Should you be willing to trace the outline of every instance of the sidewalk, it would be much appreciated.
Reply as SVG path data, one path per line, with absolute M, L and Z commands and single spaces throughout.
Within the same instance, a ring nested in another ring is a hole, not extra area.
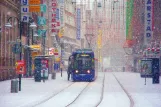
M 7 80 L 7 81 L 0 82 L 0 107 L 30 107 L 35 104 L 44 99 L 49 97 L 53 94 L 57 93 L 57 92 L 72 83 L 68 81 L 67 80 L 67 74 L 64 70 L 63 72 L 63 76 L 61 78 L 61 73 L 57 73 L 56 78 L 55 80 L 52 80 L 50 74 L 49 80 L 46 80 L 45 83 L 43 81 L 39 82 L 35 82 L 34 79 L 35 78 L 22 78 L 22 82 L 21 91 L 20 91 L 17 93 L 12 93 L 10 92 L 11 84 L 11 80 Z M 43 89 L 42 87 L 43 84 Z M 51 85 L 52 84 L 54 85 Z

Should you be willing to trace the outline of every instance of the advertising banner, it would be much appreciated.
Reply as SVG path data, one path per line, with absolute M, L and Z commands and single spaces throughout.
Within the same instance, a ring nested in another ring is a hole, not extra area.
M 49 48 L 49 55 L 54 55 L 54 48 Z
M 81 12 L 80 8 L 77 8 L 77 19 L 76 17 L 77 21 L 77 32 L 76 39 L 79 40 L 80 40 L 81 36 Z
M 56 20 L 59 21 L 60 14 L 59 13 L 59 8 L 57 8 L 56 11 Z
M 40 5 L 41 1 L 40 3 L 40 0 L 29 0 L 29 5 Z
M 16 62 L 16 74 L 25 74 L 25 62 L 22 60 L 21 62 L 20 60 Z
M 29 6 L 29 1 L 27 0 L 21 0 L 21 21 L 24 22 L 28 22 L 29 20 L 29 14 L 28 16 L 29 11 L 29 7 L 28 4 Z
M 144 27 L 145 31 L 145 35 L 144 33 L 145 40 L 145 44 L 147 44 L 151 41 L 153 33 L 153 25 L 152 27 L 153 23 L 153 0 L 145 0 L 145 17 L 144 15 L 145 19 L 145 29 Z
M 60 4 L 60 22 L 61 26 L 64 26 L 64 4 Z
M 55 20 L 59 17 L 57 15 L 59 10 L 57 10 L 57 0 L 50 0 L 49 6 L 49 10 L 51 10 L 49 13 L 49 21 L 51 21 L 49 25 L 49 29 L 51 29 L 51 32 L 55 34 L 57 34 L 57 30 L 55 29 L 59 29 L 57 27 L 57 20 Z
M 148 77 L 152 77 L 152 59 L 142 59 L 141 62 L 141 73 L 140 71 L 141 77 L 146 77 L 144 76 Z

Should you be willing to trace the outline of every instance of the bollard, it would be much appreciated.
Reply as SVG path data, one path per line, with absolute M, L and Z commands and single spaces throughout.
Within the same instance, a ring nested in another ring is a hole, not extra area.
M 52 79 L 56 79 L 56 73 L 54 71 L 52 74 Z
M 18 93 L 18 80 L 17 79 L 13 79 L 12 81 L 11 79 L 11 93 Z

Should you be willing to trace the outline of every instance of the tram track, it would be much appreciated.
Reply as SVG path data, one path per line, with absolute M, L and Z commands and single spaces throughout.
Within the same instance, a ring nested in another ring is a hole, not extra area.
M 96 105 L 93 107 L 96 107 L 102 102 L 104 94 L 104 90 L 105 78 L 105 73 L 104 73 L 102 81 L 101 94 L 100 99 Z M 77 99 L 79 102 L 78 98 L 84 93 L 82 92 L 86 92 L 85 91 L 90 84 L 89 82 L 88 85 L 85 87 L 84 88 L 74 100 L 66 106 L 64 107 L 70 107 L 73 103 L 74 105 L 74 103 Z M 98 78 L 98 77 L 97 76 L 97 78 Z
M 105 78 L 106 77 L 105 74 L 104 72 L 104 74 L 102 83 L 102 87 L 100 99 L 98 103 L 97 103 L 95 107 L 98 107 L 102 101 L 104 96 L 104 90 Z
M 73 86 L 75 84 L 79 83 L 80 82 L 74 82 L 72 83 L 66 87 L 54 94 L 47 98 L 42 101 L 41 101 L 36 104 L 35 104 L 32 106 L 30 107 L 38 107 L 38 106 L 43 104 L 50 100 L 51 99 L 55 97 L 63 92 L 64 92 L 69 88 Z M 91 82 L 86 82 L 88 83 L 84 86 L 86 87 L 83 87 L 83 88 L 75 98 L 69 103 L 64 107 L 68 107 L 74 103 L 84 91 L 86 88 L 87 90 L 87 88 Z
M 88 82 L 88 83 L 81 91 L 74 100 L 64 107 L 68 107 L 74 103 L 80 96 L 85 90 L 86 88 L 87 90 L 87 88 L 90 84 L 92 82 Z
M 66 87 L 62 89 L 56 93 L 55 93 L 49 97 L 41 101 L 36 104 L 35 104 L 32 106 L 30 107 L 35 107 L 44 103 L 48 101 L 57 95 L 64 91 L 76 83 L 72 83 L 70 84 Z
M 130 107 L 134 107 L 134 102 L 131 96 L 128 92 L 120 82 L 115 75 L 115 74 L 112 73 L 112 74 L 115 78 L 116 80 L 119 84 L 123 90 L 126 94 L 130 101 Z
M 38 107 L 38 106 L 43 104 L 44 103 L 45 103 L 51 99 L 56 97 L 57 95 L 66 93 L 69 89 L 70 91 L 70 87 L 73 88 L 70 86 L 81 84 L 78 82 L 74 82 L 70 84 L 66 87 L 54 94 L 40 102 L 39 102 L 33 106 L 30 107 Z M 80 101 L 78 100 L 81 95 L 83 95 L 83 94 L 85 91 L 89 86 L 92 82 L 83 82 L 84 86 L 82 86 L 82 87 L 77 94 L 76 93 L 72 100 L 65 104 L 64 104 L 65 106 L 63 107 L 68 107 L 73 106 L 73 105 L 76 101 Z M 96 107 L 100 106 L 100 105 L 102 102 L 104 98 L 105 82 L 106 77 L 106 73 L 103 74 L 102 85 L 99 86 L 103 86 L 101 88 L 101 95 L 98 102 L 94 107 Z M 128 92 L 119 81 L 117 77 L 116 78 L 115 74 L 112 73 L 112 74 L 120 86 L 127 96 L 130 101 L 130 107 L 134 107 L 134 102 L 132 98 Z

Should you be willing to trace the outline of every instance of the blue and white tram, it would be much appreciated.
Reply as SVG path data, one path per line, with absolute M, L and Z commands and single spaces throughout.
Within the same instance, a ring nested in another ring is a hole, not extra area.
M 90 49 L 79 49 L 72 53 L 72 57 L 74 62 L 73 61 L 71 73 L 71 77 L 73 81 L 94 81 L 96 79 L 97 75 L 97 69 L 95 69 L 95 65 L 94 52 Z

